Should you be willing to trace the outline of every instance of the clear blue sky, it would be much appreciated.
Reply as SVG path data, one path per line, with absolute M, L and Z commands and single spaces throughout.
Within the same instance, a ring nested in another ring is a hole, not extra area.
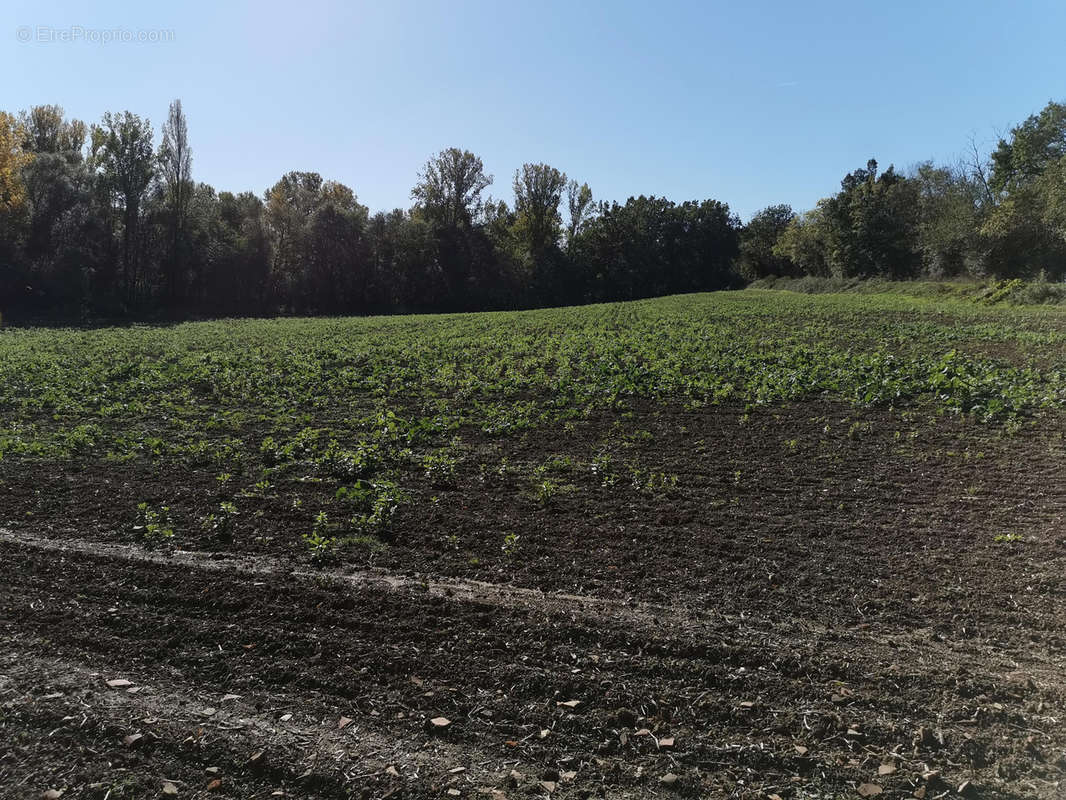
M 105 110 L 130 110 L 150 118 L 157 131 L 172 98 L 181 98 L 189 120 L 195 178 L 229 190 L 263 191 L 289 169 L 313 170 L 345 183 L 373 210 L 407 207 L 417 171 L 431 154 L 450 145 L 473 150 L 496 179 L 489 193 L 512 202 L 511 175 L 524 162 L 546 162 L 591 185 L 597 199 L 618 199 L 641 193 L 684 199 L 720 198 L 745 218 L 770 203 L 785 202 L 803 210 L 837 188 L 842 175 L 874 158 L 902 169 L 924 159 L 954 160 L 964 152 L 972 134 L 984 145 L 1052 99 L 1066 100 L 1066 3 L 1059 1 L 985 3 L 973 0 L 762 2 L 581 2 L 549 0 L 528 3 L 379 0 L 375 2 L 143 2 L 6 0 L 0 46 L 4 109 L 15 111 L 38 103 L 59 103 L 73 116 L 96 122 Z M 37 39 L 37 27 L 173 31 L 173 41 L 157 43 L 19 42 L 22 25 Z

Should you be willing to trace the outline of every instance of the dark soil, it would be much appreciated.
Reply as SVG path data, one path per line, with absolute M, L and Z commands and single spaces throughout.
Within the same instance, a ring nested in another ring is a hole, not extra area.
M 409 496 L 377 546 L 352 545 L 329 563 L 312 563 L 301 536 L 335 489 L 291 476 L 253 498 L 247 473 L 220 484 L 214 471 L 150 461 L 0 461 L 0 797 L 131 798 L 163 796 L 165 784 L 181 797 L 774 797 L 918 797 L 1057 798 L 1066 795 L 1066 493 L 1062 485 L 1065 422 L 1056 416 L 1037 420 L 1012 433 L 958 419 L 812 403 L 774 410 L 644 408 L 500 439 L 462 430 L 462 460 L 454 479 L 435 483 L 413 467 L 395 477 Z M 131 533 L 132 511 L 141 500 L 171 506 L 177 535 L 162 548 L 146 552 Z M 221 539 L 199 523 L 226 499 L 242 510 L 231 539 Z M 610 465 L 594 473 L 589 464 L 607 453 Z

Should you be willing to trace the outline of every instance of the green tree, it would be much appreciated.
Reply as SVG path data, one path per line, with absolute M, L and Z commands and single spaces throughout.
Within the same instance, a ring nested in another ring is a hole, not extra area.
M 104 184 L 114 193 L 122 208 L 122 255 L 124 292 L 127 302 L 136 302 L 143 279 L 141 272 L 142 243 L 140 239 L 141 203 L 155 175 L 155 160 L 153 152 L 152 129 L 148 120 L 126 111 L 119 114 L 105 113 L 102 125 L 93 132 L 98 141 L 94 149 L 98 154 Z
M 980 231 L 988 246 L 990 267 L 996 274 L 1012 277 L 1033 277 L 1040 274 L 1056 278 L 1066 275 L 1066 246 L 1062 234 L 1063 161 L 1066 157 L 1066 104 L 1051 102 L 1042 110 L 1011 130 L 1009 139 L 1001 139 L 991 157 L 992 165 L 990 187 L 995 192 L 994 203 L 983 219 Z
M 819 277 L 828 277 L 833 273 L 829 260 L 829 227 L 824 210 L 820 203 L 818 207 L 793 218 L 781 233 L 772 251 L 775 257 L 784 259 L 793 264 L 801 274 Z
M 561 231 L 561 221 L 559 206 L 568 181 L 564 173 L 544 163 L 532 164 L 527 163 L 515 174 L 513 184 L 515 196 L 515 227 L 517 235 L 535 259 L 541 256 L 548 248 L 557 246 Z
M 192 155 L 188 140 L 187 122 L 180 99 L 175 99 L 170 106 L 167 120 L 164 124 L 158 158 L 164 193 L 169 232 L 168 249 L 164 262 L 164 280 L 166 300 L 173 305 L 182 299 L 183 263 L 188 256 L 185 250 L 186 229 L 189 207 L 194 188 L 191 178 L 191 163 Z
M 990 181 L 991 188 L 1000 195 L 1004 195 L 1035 180 L 1051 165 L 1066 155 L 1066 104 L 1050 102 L 1042 111 L 1031 116 L 1010 131 L 1009 139 L 1001 139 L 991 156 L 992 166 Z
M 919 218 L 918 233 L 924 274 L 934 278 L 940 278 L 979 273 L 984 269 L 984 249 L 978 234 L 982 202 L 982 187 L 965 169 L 937 166 L 928 162 L 919 165 L 910 179 L 917 186 L 919 205 Z
M 317 172 L 289 172 L 268 191 L 265 198 L 265 219 L 272 236 L 273 267 L 272 275 L 275 292 L 280 300 L 293 310 L 339 312 L 353 303 L 364 308 L 369 279 L 364 234 L 368 219 L 368 208 L 359 204 L 353 191 L 341 183 L 323 180 Z
M 775 254 L 774 249 L 782 235 L 796 216 L 790 205 L 783 204 L 770 206 L 756 213 L 741 232 L 738 266 L 741 275 L 750 280 L 768 276 L 784 276 L 796 274 L 797 266 L 785 255 Z
M 470 227 L 481 209 L 481 192 L 492 183 L 492 176 L 485 174 L 482 160 L 470 152 L 453 147 L 445 149 L 429 160 L 419 174 L 418 181 L 411 194 L 422 212 L 433 222 L 452 228 Z
M 568 253 L 572 253 L 574 242 L 584 226 L 594 214 L 593 194 L 588 184 L 584 183 L 579 185 L 576 180 L 570 180 L 567 185 L 567 195 L 568 219 L 566 240 Z

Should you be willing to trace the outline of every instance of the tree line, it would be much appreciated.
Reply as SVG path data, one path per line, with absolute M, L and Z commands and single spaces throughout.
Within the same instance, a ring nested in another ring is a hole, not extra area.
M 17 114 L 0 112 L 0 312 L 12 317 L 73 319 L 305 314 L 347 314 L 502 309 L 619 300 L 738 286 L 751 279 L 773 275 L 897 278 L 975 276 L 1063 278 L 1066 273 L 1066 106 L 1054 102 L 1010 131 L 989 156 L 948 167 L 924 163 L 903 174 L 872 161 L 844 177 L 840 191 L 801 215 L 782 204 L 759 211 L 745 226 L 723 201 L 676 202 L 653 196 L 631 198 L 624 203 L 596 201 L 589 186 L 544 163 L 527 163 L 513 173 L 511 203 L 487 194 L 494 181 L 474 153 L 451 147 L 431 157 L 416 177 L 410 208 L 372 214 L 351 188 L 313 172 L 290 171 L 262 194 L 227 192 L 194 180 L 188 125 L 180 101 L 173 102 L 157 142 L 150 121 L 130 112 L 106 113 L 96 125 L 67 118 L 61 107 L 43 104 Z
M 774 275 L 905 279 L 975 277 L 1063 280 L 1066 276 L 1066 104 L 1049 102 L 1046 107 L 1009 131 L 987 158 L 971 142 L 971 157 L 949 166 L 925 162 L 902 174 L 891 166 L 881 173 L 875 160 L 843 177 L 840 192 L 819 201 L 814 209 L 798 215 L 787 206 L 772 206 L 753 216 L 742 232 L 738 267 L 749 279 Z

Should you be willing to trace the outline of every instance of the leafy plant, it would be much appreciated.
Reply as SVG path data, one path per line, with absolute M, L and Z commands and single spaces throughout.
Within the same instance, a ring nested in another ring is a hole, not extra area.
M 536 484 L 534 493 L 535 497 L 540 504 L 546 506 L 552 504 L 559 494 L 559 487 L 553 480 L 544 480 Z
M 601 485 L 606 487 L 615 485 L 619 476 L 612 471 L 612 456 L 608 453 L 604 452 L 596 456 L 593 460 L 590 468 L 592 473 L 599 481 Z
M 145 546 L 152 547 L 172 538 L 174 534 L 170 516 L 170 510 L 168 506 L 153 507 L 146 502 L 140 502 L 137 507 L 136 521 L 133 526 L 134 533 Z
M 204 527 L 221 539 L 227 540 L 232 538 L 235 525 L 239 513 L 235 503 L 228 501 L 220 502 L 218 511 L 209 515 L 204 522 Z
M 1012 543 L 1022 541 L 1024 537 L 1019 534 L 1011 532 L 1012 533 L 998 534 L 993 537 L 993 541 L 996 543 Z
M 435 488 L 455 488 L 459 458 L 449 452 L 441 451 L 426 455 L 423 459 L 422 464 L 425 476 Z
M 511 558 L 517 552 L 520 540 L 520 536 L 513 532 L 509 532 L 504 535 L 501 549 L 505 557 Z
M 361 480 L 350 486 L 340 487 L 335 494 L 335 499 L 341 502 L 354 507 L 357 513 L 350 520 L 351 525 L 358 530 L 380 531 L 387 528 L 399 507 L 408 497 L 391 481 L 373 481 Z
M 311 532 L 303 535 L 303 539 L 314 561 L 327 561 L 333 557 L 336 545 L 336 538 L 331 535 L 329 517 L 325 511 L 319 511 L 314 520 Z

